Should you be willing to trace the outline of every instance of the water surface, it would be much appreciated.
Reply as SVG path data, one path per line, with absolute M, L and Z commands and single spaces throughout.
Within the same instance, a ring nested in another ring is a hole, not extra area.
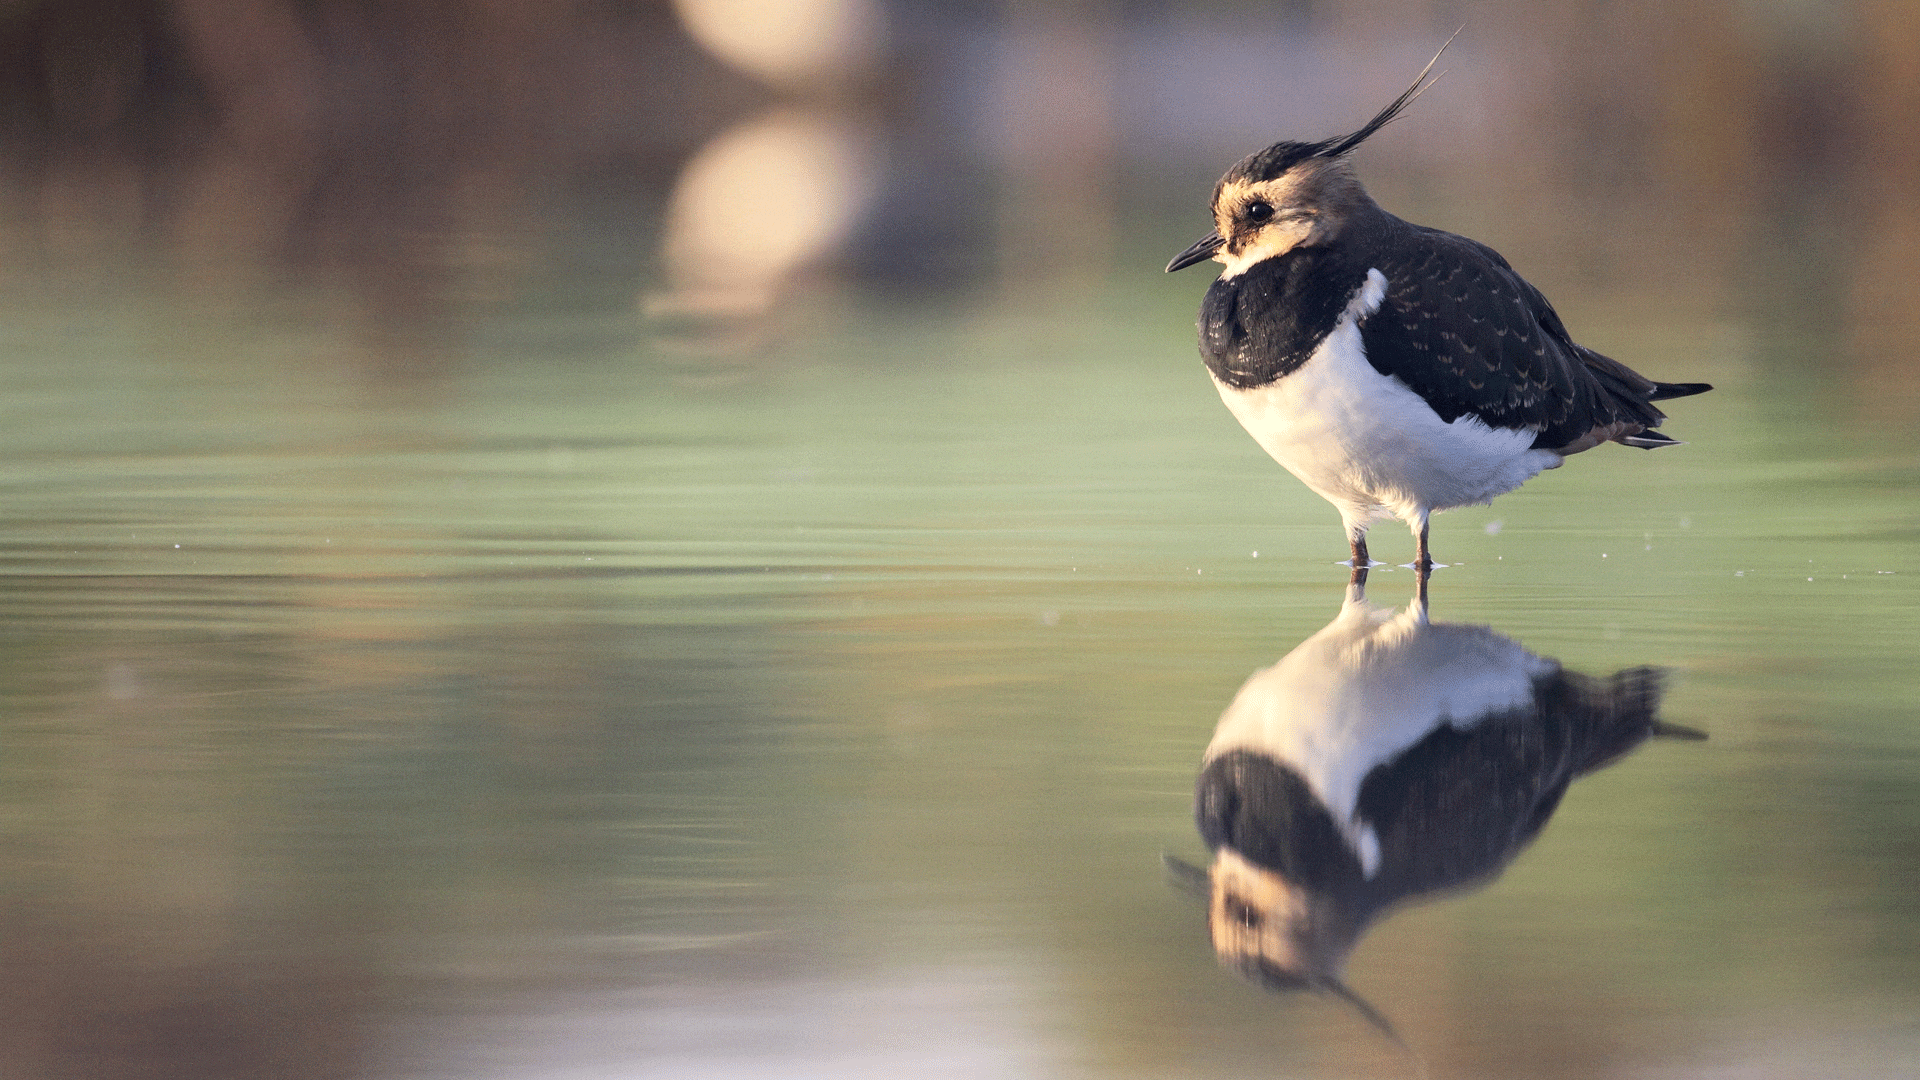
M 821 303 L 758 354 L 706 356 L 664 341 L 634 310 L 495 309 L 398 345 L 298 290 L 211 312 L 140 276 L 17 293 L 6 315 L 0 492 L 5 713 L 0 718 L 0 1070 L 25 1076 L 800 1077 L 1410 1076 L 1408 1058 L 1335 1001 L 1266 995 L 1215 964 L 1200 906 L 1163 879 L 1161 852 L 1201 860 L 1191 789 L 1215 722 L 1240 685 L 1335 617 L 1346 585 L 1337 516 L 1260 454 L 1222 409 L 1191 350 L 1195 282 L 1161 279 L 1148 268 L 1037 312 L 1020 303 Z M 1711 321 L 1649 322 L 1596 296 L 1582 312 L 1637 368 L 1719 388 L 1671 407 L 1679 450 L 1588 452 L 1496 504 L 1435 518 L 1434 618 L 1481 625 L 1588 675 L 1648 664 L 1672 669 L 1664 719 L 1708 733 L 1705 743 L 1655 742 L 1573 787 L 1540 838 L 1490 887 L 1392 915 L 1356 948 L 1348 980 L 1386 1013 L 1436 1076 L 1883 1076 L 1920 1068 L 1920 896 L 1916 443 L 1864 421 L 1844 388 L 1769 378 L 1746 334 Z M 1376 530 L 1375 555 L 1404 562 L 1412 542 L 1391 522 Z M 1405 603 L 1410 572 L 1375 572 L 1374 601 Z

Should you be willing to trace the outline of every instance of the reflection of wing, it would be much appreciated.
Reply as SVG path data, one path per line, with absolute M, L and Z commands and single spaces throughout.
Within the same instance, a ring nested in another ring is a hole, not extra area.
M 1485 719 L 1465 729 L 1442 725 L 1390 763 L 1369 773 L 1360 791 L 1356 815 L 1373 828 L 1381 847 L 1381 873 L 1371 885 L 1381 902 L 1469 884 L 1500 870 L 1542 829 L 1572 780 L 1621 757 L 1656 731 L 1655 711 L 1661 692 L 1661 672 L 1637 667 L 1602 680 L 1563 670 L 1537 679 L 1535 707 Z
M 1409 385 L 1447 422 L 1471 413 L 1493 427 L 1536 431 L 1535 448 L 1556 449 L 1576 444 L 1597 430 L 1601 439 L 1630 435 L 1658 425 L 1665 416 L 1649 404 L 1659 386 L 1612 360 L 1574 343 L 1550 303 L 1496 252 L 1477 241 L 1387 217 L 1384 240 L 1366 261 L 1387 276 L 1388 290 L 1382 306 L 1361 325 L 1366 356 L 1374 368 Z

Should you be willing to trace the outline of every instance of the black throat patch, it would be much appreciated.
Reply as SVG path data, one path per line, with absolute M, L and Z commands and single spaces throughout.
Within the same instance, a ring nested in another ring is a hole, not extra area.
M 1238 749 L 1226 752 L 1206 764 L 1196 783 L 1195 812 L 1197 829 L 1210 849 L 1229 847 L 1253 863 L 1322 893 L 1353 896 L 1364 883 L 1362 867 L 1329 811 L 1295 769 L 1257 751 Z
M 1220 381 L 1240 390 L 1271 384 L 1302 366 L 1335 326 L 1353 296 L 1365 281 L 1366 267 L 1349 265 L 1333 247 L 1299 248 L 1255 264 L 1234 277 L 1214 281 L 1201 304 L 1198 323 L 1200 352 L 1209 370 Z

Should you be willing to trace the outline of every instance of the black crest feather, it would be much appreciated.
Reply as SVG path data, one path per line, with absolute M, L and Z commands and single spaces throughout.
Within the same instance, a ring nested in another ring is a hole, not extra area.
M 1350 153 L 1365 141 L 1403 113 L 1410 104 L 1440 77 L 1428 78 L 1438 60 L 1460 31 L 1456 30 L 1417 76 L 1413 84 L 1360 128 L 1348 134 L 1310 143 L 1287 141 L 1277 143 L 1243 160 L 1228 172 L 1222 183 L 1228 180 L 1264 181 L 1276 178 L 1302 161 L 1318 158 L 1336 158 Z

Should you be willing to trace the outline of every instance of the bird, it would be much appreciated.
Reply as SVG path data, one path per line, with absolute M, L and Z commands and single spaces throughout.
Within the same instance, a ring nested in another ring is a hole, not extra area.
M 1703 739 L 1705 734 L 1658 719 L 1665 670 L 1643 665 L 1600 677 L 1574 672 L 1486 626 L 1431 621 L 1421 600 L 1398 612 L 1369 603 L 1360 576 L 1333 622 L 1248 679 L 1221 716 L 1204 756 L 1193 799 L 1196 826 L 1214 858 L 1206 869 L 1164 857 L 1178 882 L 1208 900 L 1208 929 L 1220 961 L 1266 989 L 1321 991 L 1343 998 L 1397 1042 L 1390 1023 L 1342 982 L 1345 963 L 1363 933 L 1395 906 L 1491 882 L 1543 830 L 1572 781 L 1617 761 L 1650 738 Z
M 1415 569 L 1430 572 L 1429 517 L 1434 511 L 1487 503 L 1570 456 L 1608 441 L 1649 449 L 1681 444 L 1656 429 L 1667 417 L 1652 403 L 1707 392 L 1710 384 L 1657 382 L 1574 340 L 1549 300 L 1492 248 L 1469 238 L 1405 221 L 1379 206 L 1360 183 L 1350 158 L 1364 142 L 1398 117 L 1427 87 L 1438 53 L 1407 90 L 1356 131 L 1314 142 L 1280 141 L 1231 165 L 1214 187 L 1210 206 L 1215 228 L 1167 263 L 1168 274 L 1212 258 L 1224 267 L 1205 295 L 1198 316 L 1199 351 L 1226 407 L 1267 453 L 1340 511 L 1355 568 L 1371 565 L 1366 539 L 1370 525 L 1389 516 L 1407 523 L 1416 541 Z

